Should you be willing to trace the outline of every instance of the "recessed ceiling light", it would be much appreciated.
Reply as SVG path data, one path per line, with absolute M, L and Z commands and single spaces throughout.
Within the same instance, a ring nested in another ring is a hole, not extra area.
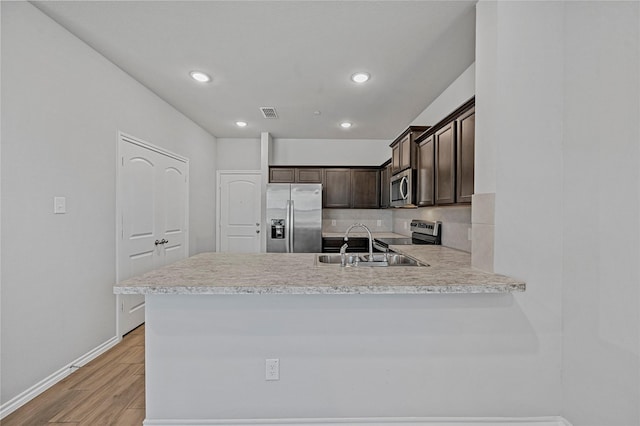
M 351 78 L 352 81 L 358 83 L 363 83 L 369 80 L 370 78 L 370 74 L 365 72 L 359 72 L 352 75 Z
M 243 121 L 236 121 L 236 125 L 239 127 L 245 127 L 249 124 L 247 122 Z
M 190 71 L 190 76 L 195 80 L 199 82 L 205 83 L 211 81 L 211 77 L 205 73 L 200 71 Z
M 343 122 L 339 124 L 341 125 L 340 126 L 345 129 L 347 129 L 351 127 L 352 127 L 352 123 L 350 122 Z

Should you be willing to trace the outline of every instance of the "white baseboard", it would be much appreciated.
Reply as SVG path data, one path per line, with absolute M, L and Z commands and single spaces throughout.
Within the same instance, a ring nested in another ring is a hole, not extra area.
M 171 419 L 161 420 L 145 419 L 143 426 L 217 426 L 221 425 L 236 426 L 251 426 L 260 425 L 283 426 L 406 426 L 572 426 L 563 417 L 555 416 L 553 417 L 529 417 L 525 418 L 503 417 L 488 417 L 468 418 L 454 417 L 420 418 L 409 417 L 405 418 L 330 418 L 324 419 L 320 418 L 300 419 L 243 419 L 207 420 Z
M 74 371 L 74 367 L 80 367 L 85 365 L 117 344 L 121 339 L 115 336 L 65 366 L 13 398 L 0 406 L 0 419 L 2 419 L 43 392 L 69 375 Z

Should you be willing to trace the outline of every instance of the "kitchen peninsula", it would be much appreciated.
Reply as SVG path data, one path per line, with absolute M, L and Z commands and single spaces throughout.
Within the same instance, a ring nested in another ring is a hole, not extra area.
M 222 253 L 203 253 L 175 263 L 171 265 L 125 281 L 115 287 L 115 294 L 344 294 L 413 294 L 436 293 L 501 293 L 525 290 L 525 283 L 501 275 L 487 273 L 470 268 L 470 254 L 440 246 L 419 246 L 391 246 L 393 251 L 410 256 L 429 265 L 425 267 L 391 267 L 377 268 L 355 267 L 342 268 L 337 265 L 319 265 L 316 261 L 317 254 L 301 253 L 282 254 L 278 253 L 244 254 Z
M 470 268 L 470 254 L 439 246 L 399 246 L 391 248 L 431 265 L 422 267 L 344 267 L 318 264 L 315 254 L 287 254 L 265 253 L 251 254 L 203 253 L 141 276 L 121 282 L 113 289 L 117 294 L 146 294 L 146 425 L 219 424 L 245 418 L 249 412 L 256 419 L 337 418 L 397 415 L 419 415 L 427 392 L 428 381 L 411 391 L 403 378 L 437 368 L 443 361 L 433 362 L 433 354 L 449 346 L 444 340 L 454 339 L 456 352 L 468 345 L 478 345 L 467 331 L 471 326 L 481 332 L 489 340 L 494 333 L 504 333 L 509 324 L 486 322 L 487 313 L 512 309 L 513 299 L 510 293 L 525 291 L 525 283 L 505 276 L 481 272 Z M 265 361 L 278 358 L 278 380 L 265 380 Z

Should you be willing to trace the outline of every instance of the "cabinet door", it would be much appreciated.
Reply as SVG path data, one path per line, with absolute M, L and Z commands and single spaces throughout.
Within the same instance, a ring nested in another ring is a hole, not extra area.
M 295 168 L 271 168 L 269 175 L 269 183 L 295 183 Z
M 322 168 L 297 168 L 295 171 L 295 183 L 322 183 Z
M 390 207 L 390 188 L 391 164 L 389 164 L 381 170 L 380 175 L 380 208 L 386 208 Z
M 323 206 L 327 208 L 349 208 L 351 205 L 351 176 L 349 168 L 328 168 L 324 170 L 324 180 L 323 190 L 324 194 L 323 201 Z
M 351 204 L 352 208 L 378 208 L 379 206 L 380 183 L 379 178 L 379 169 L 351 169 L 351 187 L 352 191 Z
M 392 146 L 392 156 L 391 169 L 391 173 L 394 174 L 401 170 L 401 162 L 400 143 L 398 143 Z
M 411 151 L 412 133 L 408 133 L 399 143 L 400 149 L 400 171 L 411 167 Z
M 434 158 L 434 141 L 435 137 L 433 135 L 418 145 L 417 186 L 417 206 L 429 206 L 434 205 Z
M 474 192 L 474 151 L 475 129 L 475 109 L 473 108 L 460 116 L 457 120 L 457 130 L 456 135 L 457 149 L 456 202 L 461 203 L 470 203 Z
M 435 150 L 435 167 L 436 171 L 435 182 L 435 200 L 436 204 L 451 204 L 455 202 L 455 167 L 456 163 L 455 156 L 455 122 L 451 122 L 439 130 L 434 134 Z

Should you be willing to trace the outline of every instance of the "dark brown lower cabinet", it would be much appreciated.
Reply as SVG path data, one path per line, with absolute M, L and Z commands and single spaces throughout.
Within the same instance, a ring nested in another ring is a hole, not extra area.
M 456 187 L 455 183 L 456 173 L 455 167 L 456 163 L 455 148 L 456 150 L 455 131 L 455 122 L 451 122 L 434 133 L 435 161 L 435 204 L 450 204 L 455 203 Z
M 349 237 L 347 242 L 348 246 L 347 251 L 349 253 L 357 252 L 355 253 L 364 253 L 368 252 L 368 238 L 364 237 Z M 322 242 L 322 253 L 339 253 L 341 247 L 344 243 L 343 237 L 323 237 Z M 374 248 L 375 253 L 380 251 Z

